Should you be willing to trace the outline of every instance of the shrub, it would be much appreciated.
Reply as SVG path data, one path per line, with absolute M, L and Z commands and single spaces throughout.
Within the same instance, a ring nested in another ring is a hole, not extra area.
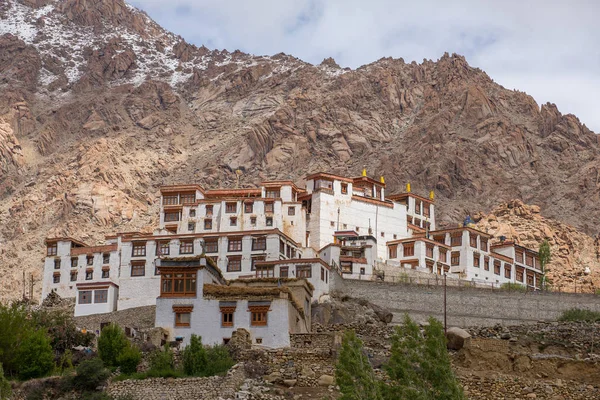
M 150 356 L 149 362 L 150 366 L 148 373 L 154 376 L 170 375 L 174 373 L 175 368 L 173 352 L 171 350 L 168 346 L 168 344 L 165 344 L 164 349 L 153 352 Z
M 110 376 L 110 372 L 105 368 L 102 360 L 98 358 L 94 358 L 83 362 L 76 368 L 76 374 L 72 379 L 73 387 L 81 391 L 94 391 L 98 386 L 102 386 Z
M 24 380 L 34 378 L 45 376 L 53 370 L 54 366 L 54 358 L 52 349 L 49 338 L 45 332 L 40 330 L 29 333 L 18 349 L 19 377 Z
M 135 373 L 139 364 L 141 360 L 141 354 L 140 350 L 136 347 L 132 345 L 128 345 L 117 357 L 117 362 L 120 368 L 122 373 L 129 374 Z
M 209 376 L 226 373 L 235 363 L 231 356 L 229 350 L 226 346 L 222 345 L 215 345 L 207 349 L 207 356 L 208 362 L 207 367 L 205 372 L 205 376 Z
M 2 363 L 6 376 L 13 376 L 18 373 L 19 365 L 19 358 L 18 353 L 21 342 L 25 339 L 28 334 L 34 330 L 32 322 L 27 316 L 27 310 L 23 305 L 14 303 L 9 306 L 0 305 L 0 363 Z
M 518 283 L 506 282 L 502 284 L 501 284 L 500 288 L 506 290 L 512 291 L 525 292 L 527 291 L 527 287 L 524 285 Z
M 591 310 L 573 308 L 569 310 L 563 312 L 558 321 L 574 321 L 595 322 L 600 321 L 600 312 L 591 311 Z
M 202 338 L 192 333 L 190 340 L 190 344 L 186 346 L 183 352 L 183 369 L 185 374 L 191 376 L 204 376 L 206 372 L 208 360 L 206 351 L 202 345 L 201 339 Z
M 129 345 L 129 343 L 122 329 L 117 324 L 108 324 L 102 331 L 98 339 L 98 350 L 101 360 L 108 366 L 118 366 L 117 357 Z
M 2 364 L 0 362 L 0 400 L 5 400 L 10 398 L 12 393 L 10 382 L 8 381 L 4 375 Z

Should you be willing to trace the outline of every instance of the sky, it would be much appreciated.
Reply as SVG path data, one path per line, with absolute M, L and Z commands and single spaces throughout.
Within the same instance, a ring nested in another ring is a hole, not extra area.
M 482 68 L 495 81 L 509 89 L 517 89 L 532 95 L 540 105 L 548 102 L 555 103 L 563 114 L 572 113 L 596 133 L 600 132 L 600 0 L 427 0 L 413 1 L 391 0 L 129 0 L 130 4 L 145 11 L 163 27 L 181 36 L 191 43 L 214 49 L 238 50 L 257 55 L 271 55 L 283 52 L 317 65 L 326 57 L 333 57 L 340 66 L 353 69 L 385 57 L 403 58 L 407 62 L 439 59 L 445 52 L 463 54 L 471 66 Z

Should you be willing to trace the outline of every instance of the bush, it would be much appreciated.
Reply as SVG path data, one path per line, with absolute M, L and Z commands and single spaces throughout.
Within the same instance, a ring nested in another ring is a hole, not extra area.
M 5 400 L 10 398 L 12 393 L 10 382 L 8 381 L 4 375 L 2 364 L 0 362 L 0 400 Z
M 591 310 L 573 308 L 569 310 L 563 312 L 558 321 L 574 321 L 595 322 L 600 321 L 600 312 L 591 311 Z
M 129 374 L 135 373 L 139 364 L 141 360 L 141 354 L 140 350 L 136 347 L 132 345 L 128 345 L 117 357 L 117 362 L 120 368 L 122 373 Z
M 165 344 L 164 349 L 155 351 L 156 352 L 151 353 L 149 362 L 150 366 L 148 373 L 153 375 L 151 376 L 163 376 L 160 374 L 169 375 L 175 373 L 175 368 L 173 352 L 171 350 L 168 346 L 168 344 Z
M 211 376 L 224 373 L 228 371 L 235 363 L 231 356 L 229 350 L 226 346 L 222 345 L 215 345 L 207 349 L 207 356 L 208 362 L 207 367 L 205 372 L 205 376 Z
M 117 357 L 125 350 L 129 343 L 122 329 L 117 324 L 109 324 L 108 326 L 104 327 L 98 339 L 98 348 L 99 356 L 106 365 L 113 367 L 118 366 Z
M 26 308 L 21 304 L 14 303 L 9 306 L 0 305 L 0 362 L 3 366 L 6 376 L 14 376 L 18 373 L 19 367 L 19 357 L 18 353 L 21 343 L 34 329 L 32 322 L 28 317 Z
M 29 333 L 18 349 L 19 377 L 23 380 L 45 376 L 50 373 L 54 367 L 54 358 L 52 349 L 49 338 L 45 332 L 40 330 Z
M 201 339 L 202 338 L 192 333 L 190 340 L 190 344 L 186 346 L 183 352 L 183 370 L 186 375 L 191 376 L 205 376 L 208 361 L 206 351 L 202 345 Z
M 94 391 L 98 386 L 102 386 L 106 382 L 110 375 L 110 372 L 105 368 L 102 360 L 98 358 L 94 358 L 83 362 L 76 368 L 76 375 L 72 379 L 73 387 L 81 391 Z
M 517 283 L 508 282 L 501 284 L 500 288 L 506 290 L 511 291 L 526 292 L 528 288 L 524 285 Z

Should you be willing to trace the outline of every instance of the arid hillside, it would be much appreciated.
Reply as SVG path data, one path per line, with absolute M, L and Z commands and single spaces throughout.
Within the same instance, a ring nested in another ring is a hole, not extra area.
M 600 221 L 599 181 L 600 153 L 597 136 L 573 115 L 562 115 L 553 104 L 538 105 L 529 95 L 498 86 L 486 73 L 469 65 L 463 56 L 443 54 L 439 60 L 407 63 L 400 59 L 385 58 L 354 70 L 342 69 L 331 58 L 316 67 L 286 54 L 261 56 L 195 47 L 165 30 L 122 0 L 7 0 L 0 3 L 0 272 L 7 278 L 0 288 L 0 300 L 21 295 L 23 271 L 40 273 L 44 238 L 53 235 L 72 235 L 92 243 L 111 231 L 150 230 L 156 223 L 156 201 L 160 184 L 195 181 L 209 187 L 255 184 L 265 178 L 290 178 L 301 184 L 303 175 L 320 170 L 355 175 L 365 166 L 371 176 L 385 176 L 389 193 L 402 190 L 408 180 L 419 193 L 435 189 L 441 224 L 453 224 L 480 211 L 489 212 L 496 204 L 514 199 L 539 206 L 543 216 L 569 224 L 582 235 L 595 235 Z M 600 268 L 596 257 L 584 260 L 592 270 Z M 555 279 L 561 280 L 560 268 Z

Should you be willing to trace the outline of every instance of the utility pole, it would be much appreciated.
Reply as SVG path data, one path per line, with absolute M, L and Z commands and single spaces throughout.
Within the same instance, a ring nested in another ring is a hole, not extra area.
M 444 306 L 444 332 L 447 333 L 447 275 L 448 274 L 444 273 L 444 296 L 443 300 Z

